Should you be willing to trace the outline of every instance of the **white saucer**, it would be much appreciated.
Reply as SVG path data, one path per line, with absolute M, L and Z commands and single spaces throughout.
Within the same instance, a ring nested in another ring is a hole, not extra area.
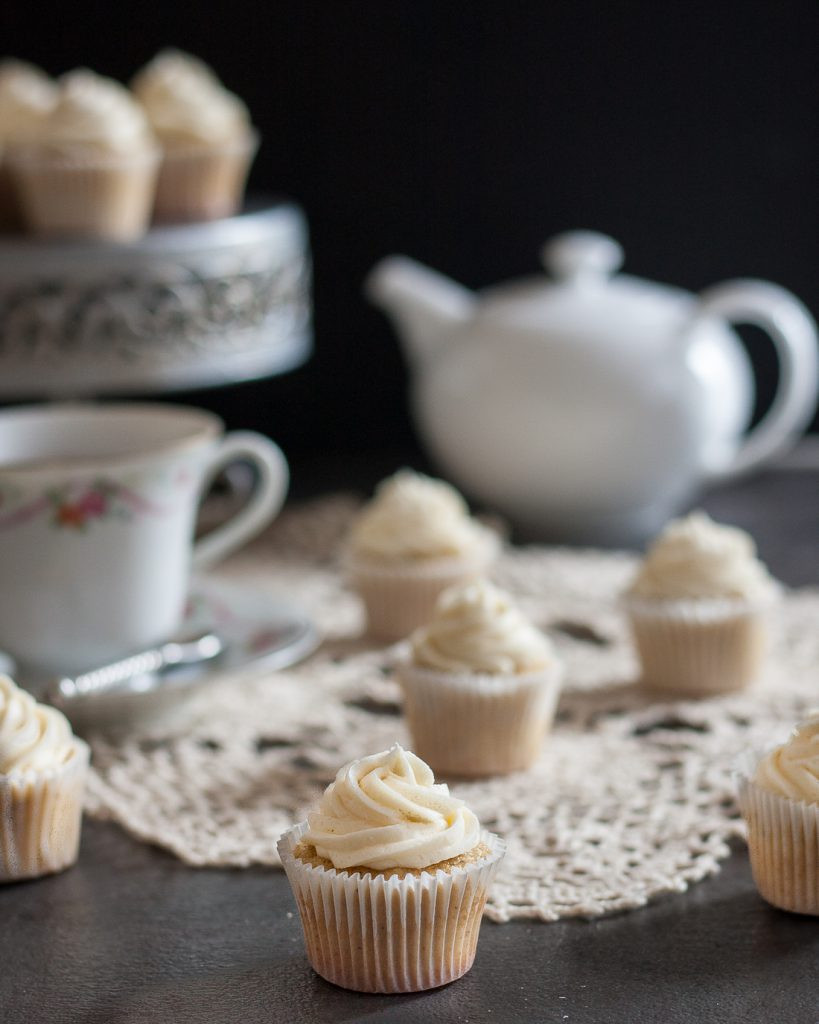
M 273 669 L 290 666 L 310 654 L 318 645 L 320 638 L 312 622 L 302 610 L 282 598 L 276 598 L 254 587 L 201 576 L 193 581 L 183 624 L 179 635 L 213 632 L 219 635 L 225 646 L 225 651 L 216 661 L 200 668 L 199 672 L 220 673 L 259 662 Z
M 183 622 L 178 631 L 180 637 L 214 632 L 223 640 L 224 650 L 216 659 L 180 669 L 138 676 L 125 688 L 106 693 L 91 693 L 74 697 L 61 706 L 77 731 L 128 729 L 132 725 L 164 722 L 203 685 L 225 674 L 253 664 L 275 669 L 285 668 L 305 658 L 316 649 L 321 639 L 312 622 L 304 612 L 290 603 L 251 586 L 202 577 L 193 581 Z M 43 692 L 43 682 L 23 677 L 17 680 L 36 695 Z M 11 664 L 7 671 L 15 673 Z

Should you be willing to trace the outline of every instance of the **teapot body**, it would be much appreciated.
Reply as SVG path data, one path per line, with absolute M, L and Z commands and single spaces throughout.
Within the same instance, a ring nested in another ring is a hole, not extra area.
M 673 334 L 612 347 L 610 338 L 551 335 L 547 342 L 536 332 L 500 330 L 474 324 L 458 330 L 419 367 L 412 384 L 411 403 L 417 428 L 438 467 L 470 496 L 508 516 L 524 537 L 612 544 L 639 542 L 656 529 L 696 492 L 709 464 L 722 465 L 733 455 L 752 406 L 752 372 L 741 343 L 728 327 L 716 321 L 699 325 L 683 343 Z M 681 298 L 678 311 L 682 324 L 690 304 Z

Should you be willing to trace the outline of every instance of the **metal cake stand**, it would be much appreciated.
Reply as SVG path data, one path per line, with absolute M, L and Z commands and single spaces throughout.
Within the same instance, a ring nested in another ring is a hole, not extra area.
M 0 400 L 97 397 L 107 394 L 140 394 L 212 387 L 280 374 L 304 362 L 311 350 L 309 243 L 305 218 L 297 206 L 284 202 L 252 207 L 235 217 L 213 222 L 153 229 L 135 244 L 49 241 L 9 236 L 0 238 Z

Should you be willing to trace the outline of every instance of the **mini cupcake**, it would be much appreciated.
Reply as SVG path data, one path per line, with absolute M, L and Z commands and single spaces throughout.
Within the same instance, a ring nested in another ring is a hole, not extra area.
M 464 975 L 472 965 L 489 887 L 505 848 L 500 838 L 482 830 L 475 815 L 442 784 L 435 784 L 433 773 L 421 759 L 398 746 L 343 766 L 308 819 L 285 833 L 277 846 L 299 908 L 309 960 L 317 974 L 339 986 L 357 991 L 388 993 L 419 991 L 443 985 Z
M 503 774 L 527 769 L 537 756 L 554 718 L 563 671 L 547 637 L 524 617 L 506 594 L 483 580 L 451 588 L 439 598 L 432 621 L 412 634 L 409 654 L 398 663 L 397 675 L 404 694 L 404 709 L 415 748 L 437 773 L 473 777 Z
M 8 154 L 20 145 L 28 142 L 39 130 L 41 125 L 52 109 L 56 100 L 57 87 L 51 78 L 35 66 L 19 60 L 8 59 L 0 61 L 0 230 L 13 230 L 22 226 L 22 221 L 16 187 L 8 166 Z
M 61 78 L 56 103 L 33 137 L 10 154 L 9 164 L 21 196 L 24 219 L 29 230 L 41 235 L 130 241 L 144 234 L 150 212 L 159 157 L 158 148 L 143 113 L 124 87 L 83 68 Z
M 143 108 L 162 146 L 163 156 L 156 193 L 153 219 L 164 222 L 177 222 L 209 220 L 230 216 L 240 209 L 248 170 L 258 145 L 258 137 L 251 125 L 247 108 L 237 96 L 225 89 L 213 72 L 200 60 L 176 50 L 164 50 L 135 76 L 131 84 L 132 92 Z
M 0 882 L 32 878 L 64 870 L 76 861 L 79 847 L 83 794 L 89 759 L 89 749 L 83 741 L 73 736 L 69 723 L 61 712 L 38 703 L 6 676 L 0 676 Z
M 497 535 L 471 518 L 462 497 L 448 483 L 403 469 L 379 485 L 374 498 L 359 515 L 352 528 L 345 559 L 348 578 L 364 602 L 370 635 L 385 640 L 401 639 L 430 618 L 439 594 L 452 584 L 483 576 L 497 556 L 500 547 Z
M 757 557 L 753 538 L 738 528 L 717 524 L 701 511 L 671 522 L 651 546 L 623 599 L 642 666 L 642 681 L 652 688 L 702 696 L 739 690 L 753 680 L 761 667 L 767 643 L 767 619 L 779 588 Z
M 819 709 L 795 730 L 787 741 L 767 754 L 759 763 L 751 777 L 742 778 L 740 785 L 740 808 L 747 825 L 750 860 L 755 883 L 764 899 L 780 909 L 819 916 Z

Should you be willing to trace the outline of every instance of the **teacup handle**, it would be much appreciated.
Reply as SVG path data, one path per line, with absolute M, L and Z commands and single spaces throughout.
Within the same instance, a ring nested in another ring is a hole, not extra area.
M 194 570 L 205 569 L 219 561 L 257 534 L 273 519 L 281 507 L 288 489 L 289 473 L 287 462 L 280 448 L 268 438 L 250 431 L 237 431 L 226 434 L 211 457 L 204 477 L 203 494 L 214 477 L 229 464 L 240 459 L 249 461 L 258 469 L 259 478 L 255 490 L 245 505 L 230 519 L 210 532 L 194 545 L 192 564 Z

